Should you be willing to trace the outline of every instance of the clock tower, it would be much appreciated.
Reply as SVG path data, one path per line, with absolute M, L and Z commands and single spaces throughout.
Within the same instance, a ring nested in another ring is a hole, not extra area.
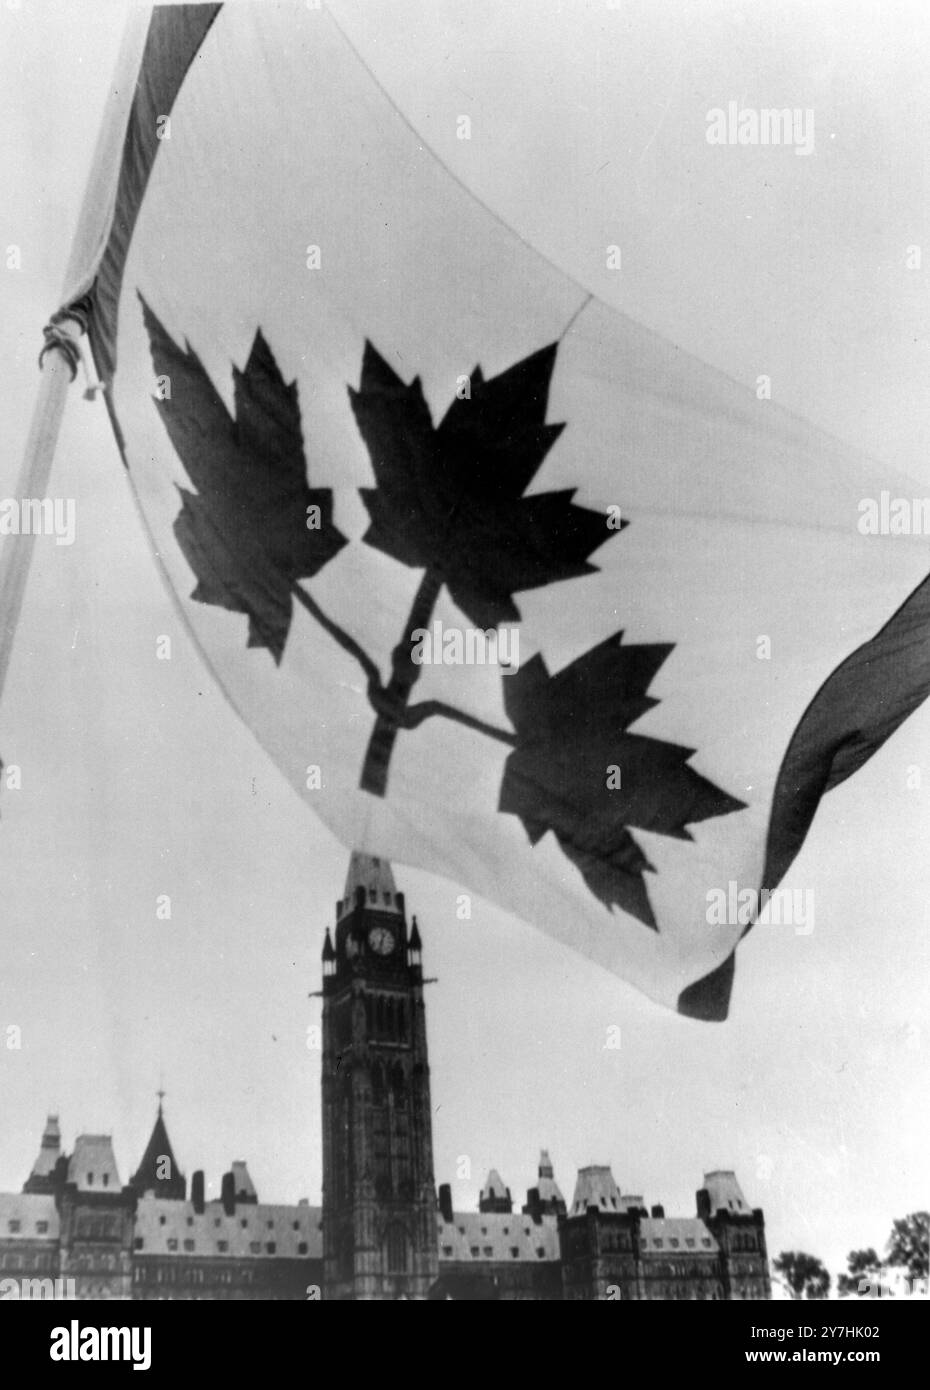
M 344 896 L 336 905 L 335 944 L 328 929 L 323 950 L 323 1058 L 322 1065 L 324 1298 L 349 1300 L 424 1299 L 438 1275 L 437 1210 L 433 1170 L 429 1076 L 419 934 L 415 917 L 409 932 L 403 895 L 397 892 L 389 862 L 356 852 L 351 855 Z

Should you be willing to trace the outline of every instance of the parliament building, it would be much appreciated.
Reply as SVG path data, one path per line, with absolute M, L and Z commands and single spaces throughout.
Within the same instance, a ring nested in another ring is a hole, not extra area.
M 79 1135 L 70 1154 L 63 1151 L 57 1116 L 49 1116 L 33 1168 L 19 1194 L 0 1194 L 0 1298 L 35 1297 L 52 1288 L 79 1299 L 382 1300 L 390 1299 L 573 1300 L 766 1300 L 771 1294 L 762 1210 L 749 1209 L 733 1171 L 707 1172 L 691 1217 L 666 1217 L 663 1208 L 620 1191 L 608 1165 L 580 1169 L 570 1204 L 562 1196 L 547 1152 L 540 1155 L 537 1181 L 519 1207 L 496 1170 L 487 1175 L 476 1211 L 454 1211 L 450 1185 L 436 1185 L 433 1163 L 430 1086 L 420 932 L 386 861 L 354 852 L 332 934 L 327 930 L 323 948 L 322 1207 L 261 1203 L 244 1161 L 233 1162 L 216 1200 L 206 1200 L 204 1173 L 196 1170 L 189 1184 L 176 1161 L 160 1103 L 148 1147 L 127 1185 L 120 1180 L 110 1135 Z

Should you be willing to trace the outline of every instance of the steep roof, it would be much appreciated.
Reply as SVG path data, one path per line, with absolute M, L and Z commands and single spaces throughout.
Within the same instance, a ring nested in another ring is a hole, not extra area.
M 367 906 L 384 911 L 400 911 L 391 863 L 384 858 L 353 851 L 350 858 L 342 901 L 341 915 L 345 916 L 355 905 L 356 888 L 364 888 Z
M 667 1255 L 670 1251 L 677 1254 L 715 1254 L 719 1251 L 717 1242 L 702 1220 L 698 1218 L 642 1218 L 640 1224 L 640 1242 L 644 1255 Z
M 746 1201 L 734 1172 L 730 1170 L 715 1170 L 704 1175 L 704 1185 L 710 1197 L 710 1209 L 713 1214 L 722 1209 L 741 1215 L 751 1215 L 751 1210 Z
M 61 1137 L 58 1116 L 50 1114 L 47 1118 L 45 1129 L 42 1136 L 39 1152 L 32 1167 L 30 1178 L 47 1178 L 52 1172 L 61 1154 Z
M 131 1180 L 131 1185 L 138 1193 L 151 1192 L 163 1198 L 181 1198 L 185 1193 L 185 1180 L 173 1152 L 163 1115 L 162 1107 L 160 1103 L 151 1135 L 140 1163 Z
M 620 1212 L 625 1209 L 609 1165 L 592 1165 L 579 1170 L 574 1193 L 570 1215 L 583 1215 L 590 1205 L 603 1211 Z
M 491 1169 L 488 1174 L 480 1193 L 480 1200 L 502 1198 L 506 1199 L 509 1195 L 509 1191 L 496 1169 Z
M 0 1193 L 0 1240 L 57 1241 L 59 1237 L 59 1217 L 53 1194 Z
M 80 1191 L 93 1191 L 105 1189 L 119 1192 L 121 1185 L 112 1144 L 112 1138 L 108 1135 L 79 1135 L 75 1142 L 75 1147 L 68 1166 L 68 1182 L 76 1184 Z
M 236 1199 L 243 1202 L 257 1201 L 257 1192 L 248 1170 L 246 1160 L 236 1160 L 232 1162 L 231 1169 L 233 1177 L 233 1186 Z
M 230 1258 L 322 1258 L 321 1209 L 317 1207 L 263 1204 L 238 1206 L 232 1216 L 227 1215 L 220 1201 L 209 1202 L 199 1214 L 192 1202 L 161 1199 L 146 1194 L 137 1205 L 134 1232 L 137 1256 L 175 1254 L 179 1256 Z
M 485 1262 L 490 1261 L 539 1263 L 560 1259 L 557 1217 L 544 1215 L 538 1224 L 525 1215 L 469 1212 L 453 1214 L 453 1222 L 446 1222 L 441 1216 L 437 1217 L 437 1224 L 440 1265 L 445 1261 Z

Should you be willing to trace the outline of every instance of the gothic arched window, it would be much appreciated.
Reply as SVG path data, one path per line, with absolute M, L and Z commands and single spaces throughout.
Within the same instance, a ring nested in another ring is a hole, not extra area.
M 395 1222 L 389 1225 L 385 1233 L 384 1246 L 388 1273 L 406 1273 L 408 1269 L 409 1250 L 406 1229 L 399 1223 Z
M 376 1062 L 372 1068 L 371 1075 L 372 1100 L 375 1105 L 382 1105 L 384 1098 L 384 1076 L 381 1064 Z

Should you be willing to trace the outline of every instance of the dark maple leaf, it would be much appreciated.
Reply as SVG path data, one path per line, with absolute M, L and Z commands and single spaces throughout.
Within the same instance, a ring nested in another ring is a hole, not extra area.
M 178 347 L 145 301 L 141 299 L 156 375 L 170 378 L 170 398 L 155 401 L 172 443 L 197 493 L 178 488 L 183 504 L 174 526 L 175 535 L 199 581 L 191 595 L 195 600 L 249 615 L 248 646 L 268 648 L 277 664 L 282 658 L 292 619 L 292 587 L 299 579 L 312 577 L 347 543 L 332 521 L 332 490 L 308 486 L 296 383 L 286 384 L 260 329 L 256 334 L 244 372 L 233 368 L 235 417 L 231 417 L 194 351 Z M 309 506 L 319 507 L 319 515 L 307 513 Z M 308 519 L 319 520 L 319 527 L 308 527 Z
M 370 456 L 377 486 L 360 490 L 371 520 L 364 541 L 407 566 L 427 569 L 441 576 L 456 604 L 482 629 L 521 618 L 512 594 L 597 571 L 586 559 L 608 536 L 604 514 L 573 505 L 574 489 L 522 496 L 564 426 L 544 422 L 557 343 L 540 350 L 488 381 L 477 366 L 470 377 L 470 398 L 455 399 L 437 428 L 433 425 L 418 376 L 407 386 L 369 342 L 365 348 L 359 390 L 349 389 L 353 412 Z
M 688 841 L 688 824 L 741 809 L 744 803 L 726 794 L 687 765 L 695 750 L 626 731 L 630 725 L 658 702 L 645 691 L 673 647 L 666 644 L 621 646 L 622 631 L 598 645 L 553 676 L 539 654 L 503 682 L 505 707 L 517 733 L 517 745 L 506 761 L 498 809 L 519 816 L 533 845 L 552 829 L 563 851 L 580 870 L 589 888 L 607 907 L 617 905 L 649 927 L 657 930 L 643 875 L 652 866 L 630 832 L 630 826 Z M 619 767 L 621 787 L 608 786 L 608 768 Z

